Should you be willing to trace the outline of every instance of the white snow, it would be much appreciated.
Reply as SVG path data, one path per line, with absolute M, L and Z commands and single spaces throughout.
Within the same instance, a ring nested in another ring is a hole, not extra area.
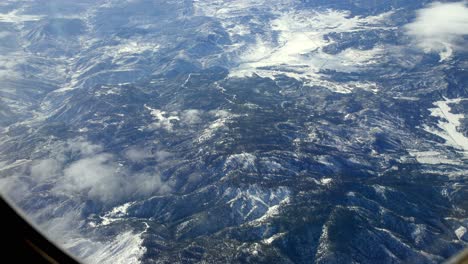
M 419 163 L 426 164 L 433 164 L 431 165 L 442 164 L 461 165 L 461 163 L 452 159 L 450 159 L 445 155 L 437 151 L 420 151 L 410 150 L 409 152 L 411 156 L 413 156 Z
M 115 264 L 137 264 L 141 263 L 141 259 L 143 255 L 146 251 L 146 248 L 142 245 L 143 243 L 142 235 L 146 230 L 142 232 L 137 234 L 130 231 L 118 235 L 115 239 L 108 243 L 104 244 L 97 244 L 94 252 L 82 260 L 86 263 L 92 263 Z
M 269 245 L 273 243 L 276 239 L 280 238 L 286 234 L 286 233 L 282 232 L 284 233 L 278 233 L 270 237 L 263 240 L 261 241 L 265 244 Z
M 180 118 L 176 115 L 170 115 L 174 113 L 168 113 L 164 111 L 150 107 L 145 104 L 144 107 L 148 110 L 149 110 L 151 115 L 153 116 L 154 122 L 148 127 L 151 129 L 158 129 L 160 128 L 164 129 L 168 131 L 172 131 L 173 127 L 172 119 L 173 120 L 180 120 Z
M 145 42 L 141 40 L 134 39 L 134 40 L 123 41 L 116 46 L 109 48 L 112 48 L 116 53 L 115 55 L 136 54 L 140 54 L 146 51 L 154 51 L 152 52 L 159 50 L 160 46 L 159 44 Z
M 8 13 L 0 13 L 0 22 L 13 23 L 20 23 L 30 21 L 36 21 L 41 19 L 43 17 L 41 16 L 33 15 L 19 14 L 19 10 L 15 10 Z
M 263 158 L 262 161 L 263 165 L 265 165 L 268 169 L 269 171 L 274 172 L 278 171 L 279 170 L 283 169 L 282 165 L 279 163 L 273 160 L 268 160 L 270 159 Z
M 1 66 L 0 69 L 0 79 L 14 79 L 20 76 L 17 67 L 22 64 L 26 62 L 26 58 L 27 54 L 21 51 L 17 51 L 4 55 L 0 55 Z M 11 88 L 6 85 L 2 85 L 2 93 L 16 94 L 16 89 Z M 6 97 L 1 99 L 7 99 Z
M 117 87 L 107 87 L 103 86 L 100 90 L 96 91 L 95 94 L 97 96 L 106 95 L 110 95 L 114 94 L 116 95 L 120 94 L 120 89 Z
M 372 187 L 376 193 L 377 194 L 383 199 L 387 199 L 386 194 L 386 193 L 389 188 L 390 187 L 386 187 L 379 185 L 375 184 L 377 185 L 372 185 Z
M 444 100 L 438 101 L 434 103 L 435 108 L 430 108 L 431 116 L 440 118 L 437 124 L 437 128 L 432 127 L 425 125 L 423 129 L 446 140 L 445 144 L 449 146 L 453 147 L 463 153 L 468 158 L 468 138 L 462 133 L 457 129 L 461 124 L 460 120 L 465 118 L 464 114 L 455 114 L 451 112 L 450 104 L 456 104 L 467 99 L 450 99 L 444 98 Z
M 20 159 L 8 164 L 4 163 L 1 164 L 0 171 L 2 171 L 14 168 L 20 166 L 25 165 L 31 162 L 31 160 L 25 159 Z
M 320 181 L 320 182 L 322 185 L 326 185 L 330 184 L 333 180 L 332 178 L 322 178 Z
M 224 199 L 227 199 L 227 203 L 230 207 L 233 213 L 243 221 L 247 221 L 251 225 L 258 225 L 263 223 L 263 221 L 279 213 L 279 208 L 283 205 L 289 202 L 290 191 L 285 187 L 280 187 L 273 189 L 266 188 L 256 185 L 252 185 L 247 188 L 228 188 L 223 195 Z
M 324 36 L 332 32 L 350 32 L 374 28 L 387 28 L 383 23 L 391 13 L 384 13 L 377 16 L 362 17 L 358 16 L 350 16 L 350 12 L 329 9 L 325 10 L 296 10 L 293 4 L 289 1 L 253 1 L 249 0 L 233 1 L 213 0 L 215 1 L 194 1 L 196 14 L 216 18 L 226 29 L 235 45 L 229 47 L 236 62 L 230 73 L 230 77 L 241 77 L 250 76 L 255 73 L 263 77 L 274 79 L 276 75 L 283 74 L 293 78 L 304 80 L 307 84 L 328 87 L 335 92 L 349 92 L 356 88 L 368 89 L 375 92 L 378 88 L 375 84 L 361 83 L 356 82 L 339 84 L 327 82 L 319 72 L 322 68 L 348 72 L 355 71 L 381 60 L 384 53 L 384 48 L 379 46 L 369 50 L 347 49 L 338 54 L 328 54 L 322 51 L 323 47 L 333 43 L 333 40 L 326 40 Z M 270 15 L 270 17 L 260 19 L 256 17 L 245 18 L 244 14 L 258 12 Z
M 323 52 L 321 49 L 333 41 L 324 39 L 325 35 L 331 32 L 348 32 L 363 28 L 367 20 L 359 17 L 349 18 L 348 12 L 329 10 L 324 12 L 307 11 L 282 13 L 279 17 L 271 22 L 271 30 L 280 34 L 277 42 L 270 38 L 263 36 L 257 36 L 255 43 L 247 47 L 246 51 L 241 53 L 239 57 L 239 66 L 231 71 L 231 76 L 246 76 L 256 73 L 262 76 L 273 78 L 278 74 L 284 74 L 293 78 L 306 80 L 311 85 L 320 85 L 322 81 L 318 72 L 321 69 L 332 69 L 346 72 L 359 70 L 359 68 L 371 64 L 380 59 L 384 48 L 379 47 L 369 50 L 346 49 L 340 53 L 331 55 Z
M 445 50 L 440 51 L 439 54 L 440 59 L 439 62 L 441 62 L 449 60 L 453 54 L 453 50 L 449 43 L 443 43 L 444 47 L 445 45 Z
M 232 169 L 236 169 L 240 168 L 245 169 L 254 169 L 255 167 L 256 156 L 250 153 L 241 153 L 239 154 L 235 154 L 231 155 L 227 158 L 224 166 L 224 170 L 226 170 L 230 168 Z
M 134 202 L 130 202 L 116 207 L 99 218 L 103 219 L 102 220 L 101 225 L 108 225 L 112 223 L 113 222 L 120 220 L 124 217 L 126 216 L 128 208 L 133 204 L 134 204 Z
M 228 121 L 235 117 L 238 117 L 238 115 L 230 114 L 229 111 L 225 110 L 213 110 L 215 111 L 210 111 L 210 114 L 214 115 L 217 119 L 207 126 L 201 134 L 198 139 L 198 142 L 203 142 L 210 139 L 214 134 L 217 131 L 223 128 Z
M 277 204 L 269 207 L 266 213 L 261 217 L 252 221 L 252 224 L 259 224 L 266 221 L 270 218 L 278 215 L 280 211 L 279 212 L 280 207 L 290 202 L 290 200 L 289 196 L 287 197 L 286 197 Z
M 459 228 L 455 230 L 455 235 L 456 233 L 457 238 L 461 240 L 464 235 L 466 234 L 467 230 L 468 229 L 463 226 L 460 226 Z

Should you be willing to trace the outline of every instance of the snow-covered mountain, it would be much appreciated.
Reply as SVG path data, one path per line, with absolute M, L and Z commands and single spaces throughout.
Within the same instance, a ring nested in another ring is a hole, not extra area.
M 466 40 L 468 25 L 468 9 L 465 2 L 397 1 L 329 1 L 119 0 L 90 0 L 74 2 L 55 0 L 23 0 L 0 2 L 0 190 L 20 207 L 55 241 L 86 263 L 439 263 L 468 246 L 468 118 L 468 86 Z

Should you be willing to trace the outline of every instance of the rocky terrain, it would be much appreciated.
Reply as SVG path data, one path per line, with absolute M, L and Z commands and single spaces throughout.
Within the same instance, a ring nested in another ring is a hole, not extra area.
M 468 118 L 468 68 L 465 25 L 468 29 L 468 9 L 465 2 L 397 1 L 338 1 L 112 0 L 60 1 L 25 0 L 0 2 L 0 191 L 25 212 L 50 238 L 87 263 L 440 263 L 468 246 Z M 443 17 L 444 12 L 452 12 L 455 22 Z

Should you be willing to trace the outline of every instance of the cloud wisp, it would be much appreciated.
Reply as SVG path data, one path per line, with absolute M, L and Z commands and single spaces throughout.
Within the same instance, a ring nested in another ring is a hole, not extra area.
M 468 1 L 461 2 L 445 3 L 436 2 L 429 5 L 429 6 L 418 11 L 416 19 L 411 23 L 405 26 L 406 33 L 412 38 L 415 45 L 426 52 L 438 52 L 442 61 L 448 59 L 454 51 L 466 50 L 463 44 L 464 40 L 464 36 L 468 35 Z
M 68 197 L 75 199 L 81 198 L 85 200 L 91 200 L 108 204 L 118 203 L 123 200 L 131 198 L 143 197 L 154 194 L 163 194 L 171 191 L 171 184 L 163 181 L 156 168 L 142 172 L 134 172 L 121 163 L 118 157 L 104 151 L 102 146 L 80 139 L 76 139 L 55 146 L 51 149 L 54 154 L 45 159 L 33 161 L 22 171 L 10 177 L 4 178 L 0 181 L 0 189 L 4 189 L 6 193 L 21 200 L 21 191 L 15 194 L 16 189 L 21 190 L 23 185 L 32 187 L 44 185 L 51 186 L 48 194 Z M 134 162 L 142 160 L 151 156 L 159 161 L 168 156 L 167 152 L 157 152 L 153 154 L 135 149 L 131 149 L 126 153 L 126 158 Z

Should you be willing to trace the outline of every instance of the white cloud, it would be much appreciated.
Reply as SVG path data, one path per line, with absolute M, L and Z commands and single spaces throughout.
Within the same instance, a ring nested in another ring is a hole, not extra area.
M 155 157 L 158 162 L 162 162 L 168 159 L 173 156 L 173 154 L 167 151 L 161 150 L 160 151 L 156 151 L 154 154 Z
M 11 36 L 12 34 L 10 32 L 6 31 L 0 31 L 0 39 Z
M 468 12 L 467 1 L 462 2 L 446 3 L 435 2 L 425 8 L 418 11 L 415 21 L 405 26 L 407 34 L 413 38 L 415 44 L 426 52 L 438 52 L 442 60 L 446 59 L 451 56 L 453 50 L 458 50 L 465 49 L 463 42 L 463 36 L 468 35 Z
M 125 151 L 125 156 L 130 160 L 133 162 L 142 162 L 142 161 L 151 157 L 152 157 L 151 152 L 149 149 L 143 149 L 135 147 L 131 147 Z
M 36 161 L 31 167 L 31 177 L 33 177 L 35 181 L 39 181 L 40 182 L 57 176 L 62 168 L 60 162 L 55 159 L 43 159 L 45 160 Z
M 182 116 L 181 117 L 183 122 L 187 124 L 193 124 L 200 123 L 201 121 L 201 117 L 199 116 L 203 113 L 199 110 L 194 109 L 190 109 L 182 112 Z
M 65 142 L 51 144 L 49 158 L 34 161 L 21 167 L 21 171 L 17 171 L 14 175 L 0 179 L 0 190 L 17 201 L 30 198 L 24 190 L 47 184 L 51 187 L 49 191 L 50 195 L 66 196 L 75 201 L 86 200 L 93 200 L 107 204 L 113 204 L 123 200 L 157 194 L 167 193 L 172 189 L 171 184 L 162 180 L 156 167 L 142 172 L 135 172 L 123 165 L 115 155 L 104 152 L 101 145 L 91 143 L 83 139 L 76 139 Z M 148 150 L 143 150 L 132 148 L 125 152 L 127 158 L 133 161 L 139 161 L 150 156 L 160 163 L 172 156 L 171 152 L 159 151 L 152 153 Z
M 18 203 L 22 201 L 27 197 L 30 192 L 30 188 L 31 188 L 30 184 L 23 178 L 21 177 L 17 174 L 16 174 L 9 177 L 0 178 L 0 192 L 2 195 L 6 195 L 10 200 L 15 202 Z
M 58 185 L 55 191 L 76 197 L 80 195 L 84 195 L 94 200 L 111 201 L 118 198 L 126 188 L 123 175 L 119 171 L 119 166 L 113 160 L 112 154 L 99 154 L 94 156 L 76 161 L 66 168 L 63 172 L 63 177 L 61 177 Z
M 193 183 L 199 182 L 199 181 L 203 179 L 203 175 L 199 173 L 192 173 L 192 175 L 191 173 L 187 179 L 188 182 Z
M 171 189 L 171 185 L 163 181 L 155 168 L 152 172 L 137 173 L 133 173 L 116 161 L 116 159 L 113 155 L 106 153 L 101 153 L 78 160 L 67 166 L 57 182 L 54 190 L 57 194 L 66 195 L 72 197 L 83 197 L 106 203 L 113 203 L 133 197 L 140 197 L 150 195 L 156 193 L 160 194 L 169 192 Z
M 146 173 L 136 174 L 130 179 L 128 183 L 130 187 L 129 192 L 130 190 L 133 194 L 140 195 L 149 195 L 155 193 L 162 194 L 166 194 L 170 192 L 172 188 L 172 184 L 169 182 L 163 182 L 160 176 L 156 171 L 152 173 Z
M 82 139 L 79 139 L 75 140 L 69 140 L 67 143 L 66 149 L 84 156 L 94 155 L 95 154 L 102 151 L 103 149 L 101 145 L 94 144 Z
M 157 161 L 158 162 L 162 162 L 166 160 L 172 156 L 173 154 L 169 152 L 162 150 L 152 151 L 151 149 L 147 148 L 130 147 L 130 148 L 126 150 L 124 154 L 126 158 L 133 162 L 139 163 L 142 162 L 147 159 L 153 159 Z

